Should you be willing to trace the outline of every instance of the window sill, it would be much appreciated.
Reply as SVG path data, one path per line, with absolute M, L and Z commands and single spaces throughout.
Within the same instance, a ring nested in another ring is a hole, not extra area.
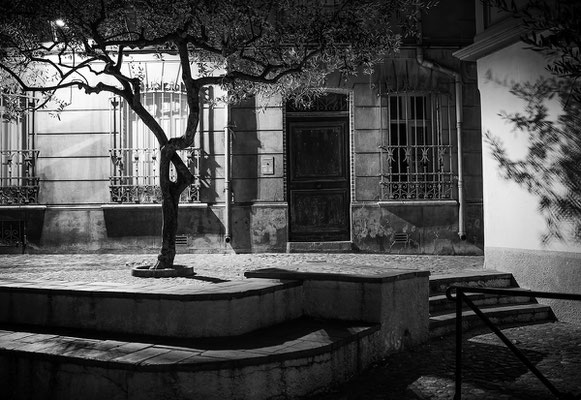
M 454 205 L 454 206 L 458 205 L 458 201 L 454 199 L 441 200 L 435 199 L 437 200 L 396 200 L 378 201 L 377 203 L 380 207 L 401 206 L 449 206 Z
M 32 204 L 15 204 L 11 205 L 0 205 L 0 209 L 5 210 L 44 210 L 48 207 L 46 205 Z
M 107 204 L 100 205 L 102 209 L 125 208 L 150 209 L 161 208 L 161 203 L 111 203 Z M 207 208 L 209 203 L 204 203 L 200 202 L 201 203 L 179 203 L 179 208 Z

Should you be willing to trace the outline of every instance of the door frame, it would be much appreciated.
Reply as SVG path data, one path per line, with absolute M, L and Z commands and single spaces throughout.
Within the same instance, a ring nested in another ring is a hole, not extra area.
M 348 89 L 342 89 L 328 88 L 323 91 L 330 94 L 333 93 L 346 96 L 347 106 L 347 111 L 303 112 L 288 112 L 284 101 L 282 105 L 283 117 L 283 155 L 284 159 L 283 166 L 284 194 L 287 205 L 287 242 L 291 242 L 290 237 L 291 220 L 290 216 L 291 208 L 291 204 L 289 185 L 289 164 L 290 160 L 289 153 L 288 126 L 289 122 L 294 120 L 312 118 L 316 120 L 335 117 L 347 118 L 346 140 L 347 144 L 346 151 L 346 171 L 349 179 L 348 190 L 348 235 L 349 241 L 353 241 L 353 217 L 352 208 L 355 200 L 354 195 L 355 182 L 354 169 L 354 128 L 353 116 L 354 112 L 353 91 Z

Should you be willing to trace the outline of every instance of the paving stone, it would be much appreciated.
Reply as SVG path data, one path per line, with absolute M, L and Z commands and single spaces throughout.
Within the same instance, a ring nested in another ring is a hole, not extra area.
M 152 365 L 171 364 L 180 363 L 193 356 L 201 353 L 193 351 L 175 350 L 170 350 L 170 351 L 148 359 L 142 362 L 143 365 Z
M 267 253 L 265 254 L 180 254 L 176 256 L 175 264 L 193 266 L 197 275 L 187 278 L 167 278 L 156 280 L 155 285 L 201 287 L 212 286 L 212 281 L 221 280 L 236 281 L 245 279 L 244 272 L 261 268 L 285 268 L 309 265 L 309 269 L 316 268 L 321 272 L 360 271 L 362 268 L 428 270 L 434 274 L 458 272 L 468 269 L 483 269 L 483 256 L 433 256 L 415 255 L 351 254 Z M 82 286 L 90 290 L 86 283 L 119 283 L 144 286 L 144 278 L 131 277 L 131 266 L 126 264 L 149 260 L 155 260 L 156 254 L 29 254 L 21 255 L 14 254 L 0 256 L 0 279 L 14 278 L 42 282 L 86 282 Z M 336 271 L 339 264 L 341 271 Z
M 427 344 L 387 357 L 360 376 L 328 393 L 311 396 L 308 400 L 366 400 L 376 398 L 398 400 L 450 400 L 454 399 L 455 340 L 454 335 L 432 340 Z M 463 375 L 462 396 L 463 400 L 538 400 L 555 398 L 543 385 L 494 334 L 484 330 L 463 334 Z M 558 322 L 503 329 L 505 333 L 541 372 L 561 391 L 581 398 L 581 326 Z
M 153 346 L 149 346 L 151 347 L 144 348 L 135 352 L 132 352 L 113 359 L 111 361 L 127 363 L 132 364 L 139 364 L 151 358 L 170 352 L 171 350 L 164 348 L 158 348 Z

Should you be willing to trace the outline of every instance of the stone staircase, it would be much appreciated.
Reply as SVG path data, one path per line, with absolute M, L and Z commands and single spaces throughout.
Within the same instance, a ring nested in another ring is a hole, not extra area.
M 451 275 L 434 275 L 430 277 L 430 286 L 429 309 L 430 316 L 429 323 L 430 337 L 438 337 L 455 332 L 456 320 L 455 309 L 456 305 L 446 297 L 445 292 L 449 286 L 454 285 L 519 289 L 523 295 L 513 296 L 502 296 L 486 294 L 466 294 L 497 326 L 512 326 L 547 322 L 556 320 L 549 306 L 538 304 L 535 298 L 527 295 L 527 290 L 519 288 L 511 273 L 502 273 L 483 270 L 478 271 L 466 271 Z M 468 306 L 464 305 L 462 317 L 464 331 L 486 325 Z
M 133 400 L 176 399 L 264 399 L 301 397 L 347 381 L 385 355 L 426 341 L 428 336 L 427 316 L 428 272 L 401 270 L 379 271 L 372 269 L 355 274 L 335 274 L 266 269 L 247 274 L 248 279 L 204 286 L 160 284 L 154 280 L 131 286 L 112 283 L 97 283 L 0 280 L 0 393 L 11 400 L 40 398 Z

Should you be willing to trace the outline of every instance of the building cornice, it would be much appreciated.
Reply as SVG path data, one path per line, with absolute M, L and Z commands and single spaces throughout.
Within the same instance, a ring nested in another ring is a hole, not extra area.
M 453 55 L 463 61 L 475 61 L 498 50 L 506 47 L 519 41 L 523 35 L 528 31 L 517 18 L 507 18 L 491 26 L 481 33 L 475 36 L 474 43 L 459 50 L 453 53 Z

